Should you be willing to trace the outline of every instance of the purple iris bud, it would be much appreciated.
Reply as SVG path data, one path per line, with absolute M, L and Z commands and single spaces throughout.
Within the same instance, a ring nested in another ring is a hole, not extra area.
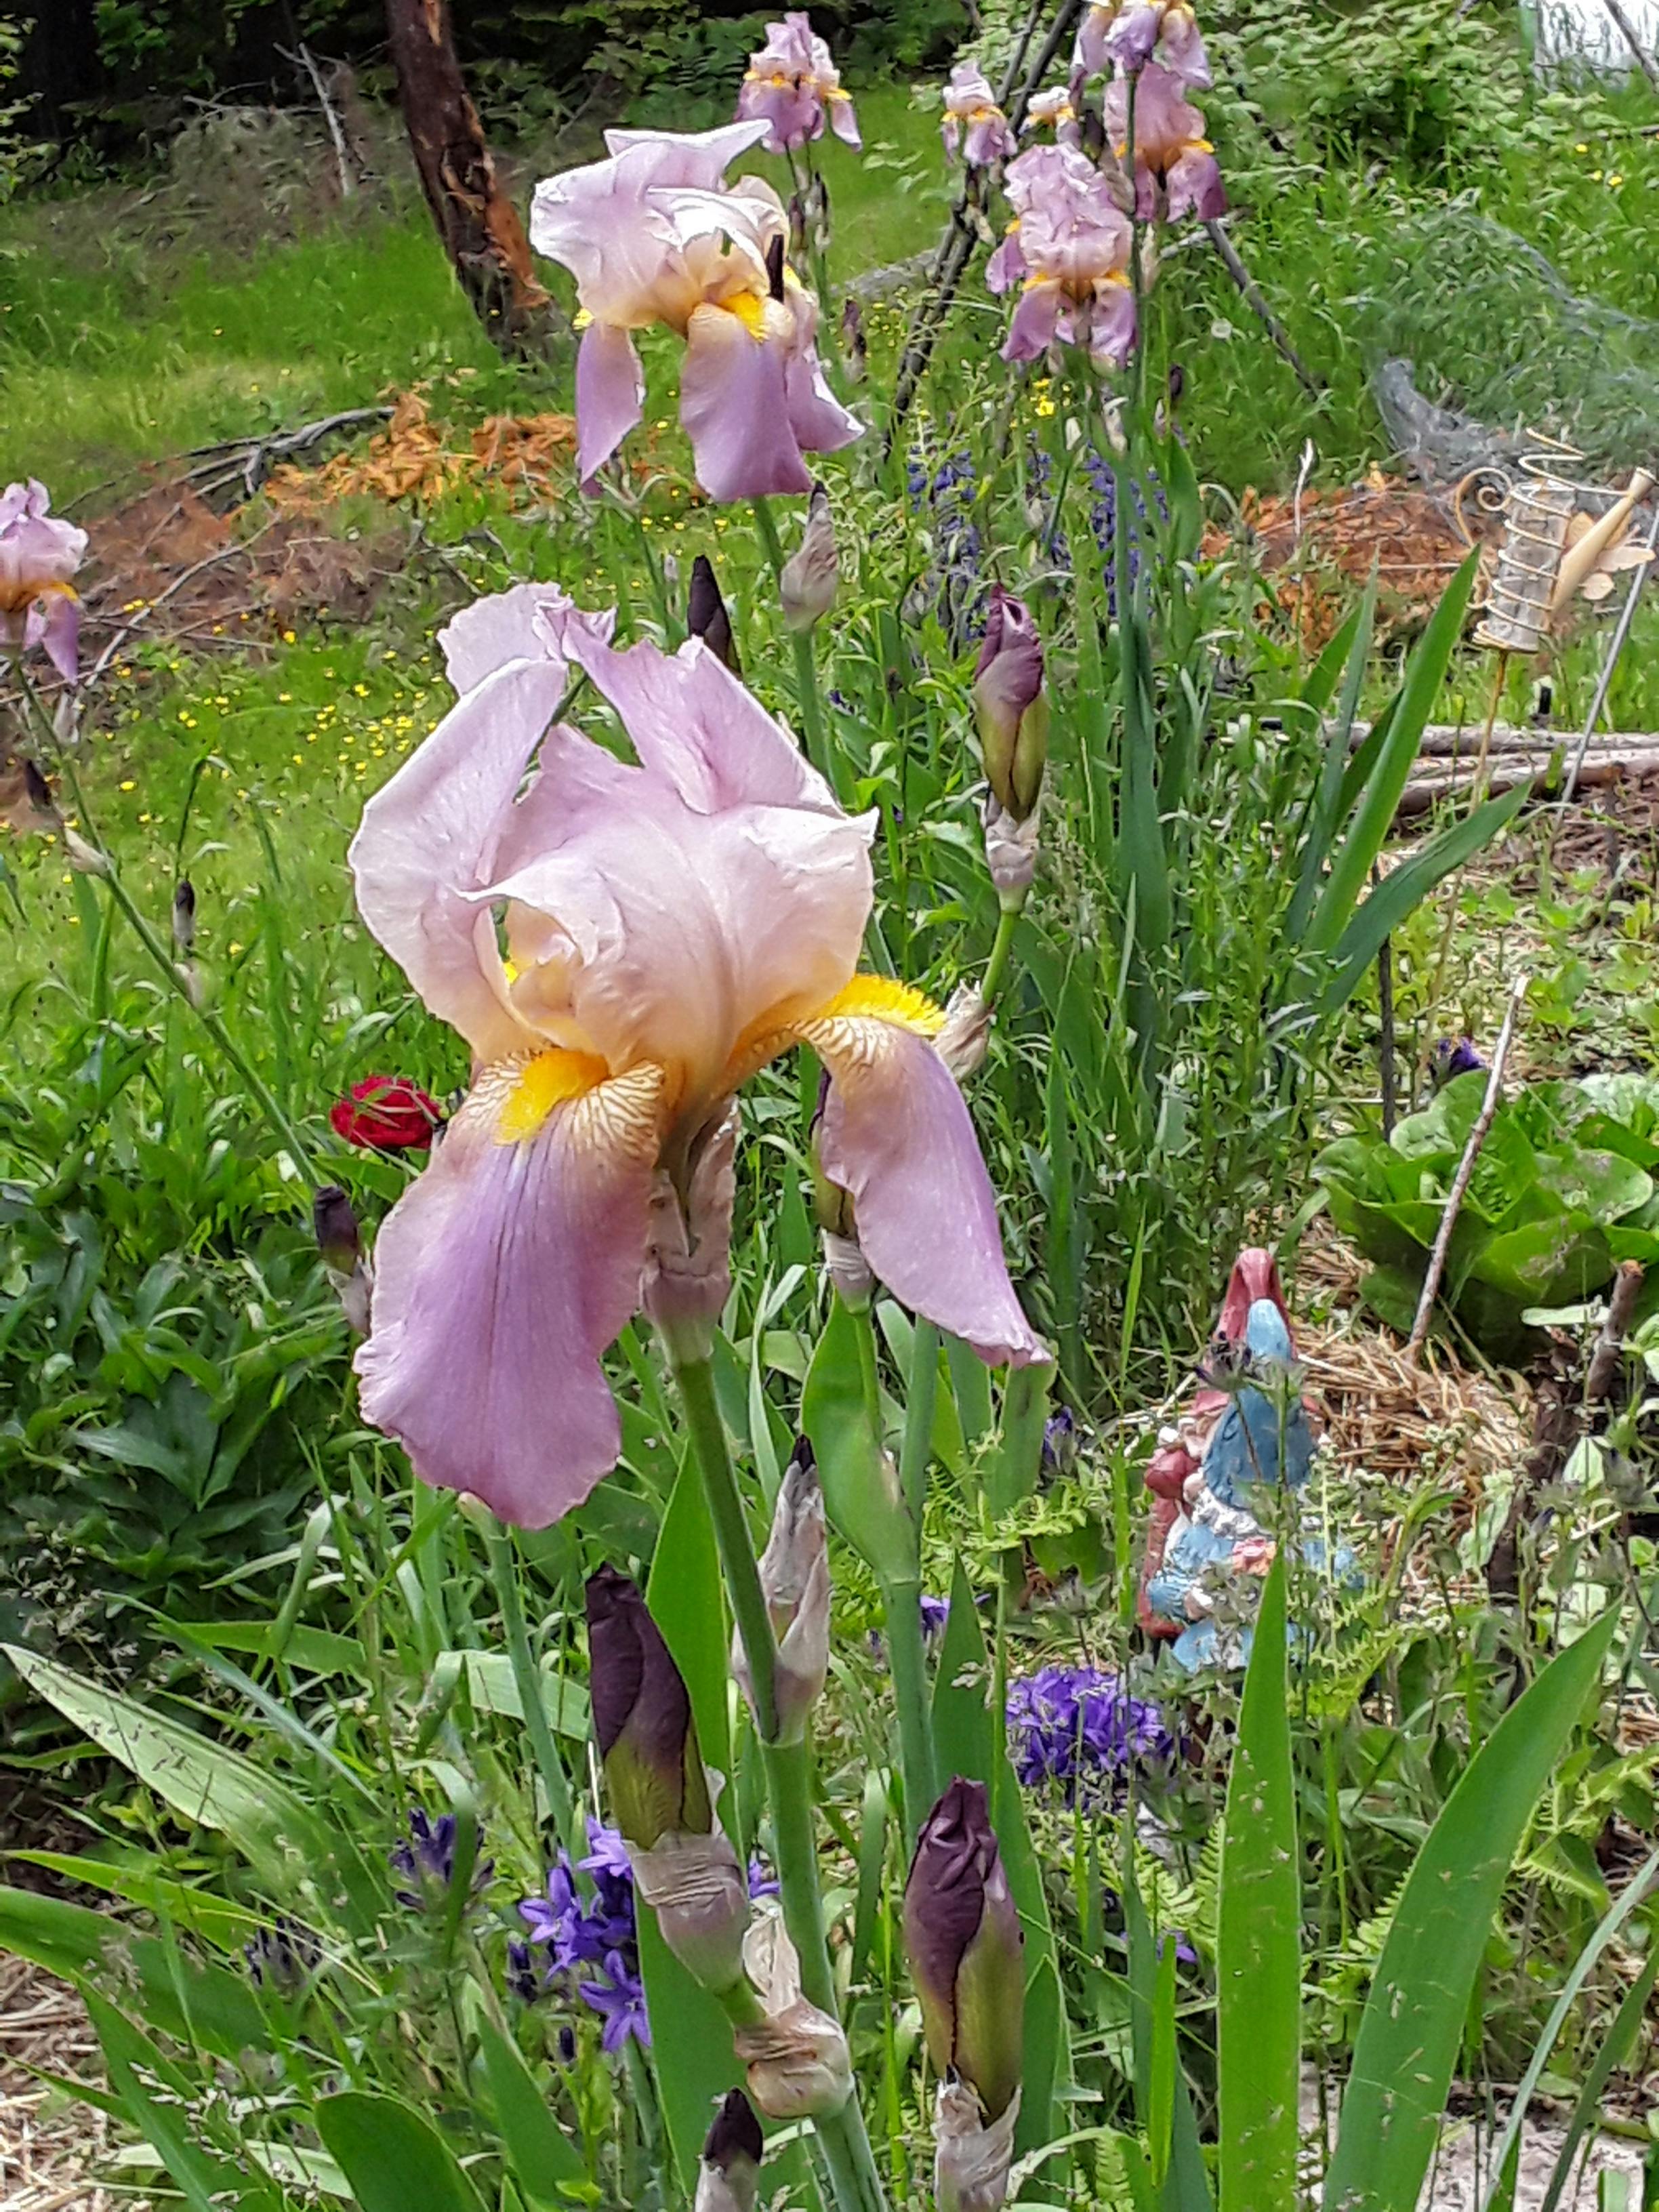
M 1024 1996 L 1023 1933 L 1002 1864 L 982 1784 L 957 1777 L 938 1801 L 921 1828 L 903 1897 L 903 1934 L 932 2060 L 942 2080 L 954 2075 L 972 2088 L 986 2121 L 1000 2118 L 1018 2090 L 1022 2067 Z
M 642 1849 L 652 1849 L 665 1834 L 711 1833 L 713 1815 L 686 1686 L 635 1583 L 607 1565 L 600 1568 L 586 1584 L 591 1692 L 594 1729 L 611 1802 L 623 1838 Z
M 703 2145 L 695 2212 L 752 2212 L 757 2200 L 760 2166 L 763 2154 L 763 2136 L 757 2113 L 742 2089 L 733 2087 L 722 2100 Z
M 1119 1677 L 1094 1668 L 1071 1668 L 1055 1665 L 1009 1686 L 1006 1709 L 1010 1747 L 1019 1778 L 1027 1787 L 1057 1786 L 1066 1803 L 1111 1802 L 1120 1792 L 1132 1771 L 1146 1763 L 1166 1764 L 1175 1756 L 1176 1742 L 1157 1704 L 1131 1696 Z
M 1449 1081 L 1461 1074 L 1486 1071 L 1488 1063 L 1478 1051 L 1469 1036 L 1462 1035 L 1455 1039 L 1442 1038 L 1436 1044 L 1433 1055 L 1436 1069 L 1441 1081 Z
M 694 561 L 688 604 L 688 630 L 691 635 L 701 638 L 735 677 L 742 678 L 730 617 L 708 556 L 699 553 Z
M 1044 688 L 1043 649 L 1035 621 L 1024 603 L 994 583 L 973 690 L 983 765 L 997 805 L 1015 823 L 1024 823 L 1036 805 L 1046 767 L 1048 710 Z

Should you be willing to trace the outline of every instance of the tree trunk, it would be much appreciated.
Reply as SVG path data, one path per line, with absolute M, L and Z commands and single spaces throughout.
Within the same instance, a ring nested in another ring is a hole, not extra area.
M 493 343 L 507 356 L 542 356 L 559 327 L 558 313 L 535 277 L 524 225 L 496 177 L 477 112 L 465 89 L 453 39 L 447 0 L 387 0 L 388 29 L 404 117 L 428 206 L 458 279 Z

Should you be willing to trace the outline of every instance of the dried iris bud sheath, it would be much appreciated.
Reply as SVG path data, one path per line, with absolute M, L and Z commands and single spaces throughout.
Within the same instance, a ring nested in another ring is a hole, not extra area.
M 758 1564 L 759 1578 L 776 1643 L 774 1681 L 778 1743 L 803 1741 L 810 1715 L 821 1694 L 828 1671 L 830 1593 L 824 1504 L 811 1446 L 805 1437 L 798 1441 L 781 1483 L 768 1543 Z M 732 1668 L 753 1711 L 752 1685 L 741 1638 L 733 1636 Z
M 811 491 L 805 526 L 798 550 L 784 564 L 779 577 L 779 590 L 786 626 L 795 632 L 811 629 L 833 606 L 839 585 L 839 561 L 829 494 L 822 483 L 816 483 Z

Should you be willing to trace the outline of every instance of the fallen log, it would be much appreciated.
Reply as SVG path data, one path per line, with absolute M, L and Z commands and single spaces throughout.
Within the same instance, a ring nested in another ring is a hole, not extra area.
M 1532 754 L 1552 746 L 1575 750 L 1581 738 L 1571 732 L 1553 732 L 1534 726 L 1498 724 L 1492 730 L 1488 754 L 1516 753 Z M 1419 747 L 1419 757 L 1474 757 L 1479 744 L 1478 725 L 1425 725 Z M 1593 758 L 1598 750 L 1646 746 L 1659 749 L 1659 732 L 1598 732 L 1590 741 L 1589 754 Z M 1355 750 L 1370 733 L 1370 723 L 1355 723 L 1349 744 Z
M 1536 745 L 1524 752 L 1510 751 L 1488 758 L 1486 795 L 1496 796 L 1527 783 L 1543 794 L 1565 785 L 1571 768 L 1571 743 L 1565 739 L 1552 746 Z M 1659 740 L 1651 738 L 1591 749 L 1577 777 L 1578 787 L 1605 786 L 1635 770 L 1659 773 Z M 1449 760 L 1409 781 L 1401 795 L 1395 820 L 1407 819 L 1420 815 L 1447 797 L 1474 786 L 1476 765 L 1473 757 L 1466 761 Z

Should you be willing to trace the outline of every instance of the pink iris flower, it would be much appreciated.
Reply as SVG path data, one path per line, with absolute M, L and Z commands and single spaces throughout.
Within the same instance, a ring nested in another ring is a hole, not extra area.
M 842 88 L 826 41 L 812 32 L 805 11 L 789 12 L 781 21 L 769 21 L 767 44 L 753 54 L 738 95 L 737 121 L 763 119 L 767 125 L 766 150 L 775 155 L 791 152 L 822 137 L 827 120 L 835 135 L 856 150 L 862 144 L 851 97 Z
M 1026 129 L 1053 129 L 1057 143 L 1079 147 L 1082 137 L 1074 104 L 1069 88 L 1061 85 L 1035 94 L 1027 105 Z
M 1141 220 L 1177 220 L 1189 213 L 1206 222 L 1219 218 L 1227 204 L 1218 162 L 1210 142 L 1204 137 L 1205 118 L 1185 97 L 1182 79 L 1157 62 L 1148 63 L 1133 79 L 1120 77 L 1109 85 L 1104 94 L 1104 117 L 1108 135 L 1121 160 L 1126 156 L 1129 130 L 1129 92 L 1133 85 L 1133 145 L 1137 213 Z
M 580 307 L 587 317 L 575 367 L 579 475 L 586 487 L 643 416 L 644 379 L 632 333 L 660 323 L 685 340 L 679 416 L 692 444 L 697 481 L 718 501 L 809 491 L 812 480 L 802 451 L 832 452 L 861 434 L 862 426 L 832 395 L 816 353 L 817 303 L 783 263 L 787 221 L 774 188 L 755 177 L 725 185 L 726 164 L 763 138 L 768 125 L 757 119 L 696 135 L 608 131 L 609 159 L 558 174 L 538 185 L 532 212 L 532 243 L 575 275 Z
M 1006 179 L 1017 222 L 991 258 L 987 280 L 994 292 L 1023 287 L 1001 353 L 1005 361 L 1028 362 L 1041 358 L 1057 341 L 1085 347 L 1097 362 L 1121 365 L 1133 347 L 1136 333 L 1134 305 L 1128 275 L 1133 234 L 1130 222 L 1114 202 L 1103 177 L 1079 149 L 1059 145 L 1030 149 L 1009 167 Z
M 1160 63 L 1189 86 L 1207 87 L 1212 82 L 1202 38 L 1189 0 L 1111 0 L 1087 7 L 1079 27 L 1072 65 L 1074 82 L 1118 69 L 1131 74 L 1140 70 L 1156 53 Z
M 947 155 L 954 159 L 960 151 L 968 168 L 981 168 L 1010 158 L 1016 152 L 1016 138 L 986 76 L 976 64 L 965 62 L 956 65 L 945 87 L 941 133 Z
M 50 496 L 40 482 L 12 483 L 0 496 L 0 640 L 15 647 L 40 646 L 66 683 L 77 678 L 80 602 L 70 580 L 82 563 L 88 543 L 87 532 L 50 514 Z
M 701 1255 L 716 1315 L 724 1293 L 731 1185 L 714 1190 L 734 1091 L 795 1042 L 809 1043 L 833 1079 L 818 1140 L 823 1170 L 852 1196 L 865 1257 L 895 1295 L 1000 1364 L 1044 1357 L 1008 1280 L 991 1188 L 963 1095 L 933 1042 L 944 1018 L 916 990 L 855 971 L 871 906 L 872 816 L 849 817 L 791 738 L 700 640 L 669 656 L 651 641 L 615 650 L 611 615 L 582 612 L 552 586 L 525 585 L 475 604 L 441 635 L 459 704 L 366 809 L 350 855 L 363 919 L 433 1012 L 462 1033 L 475 1057 L 472 1085 L 426 1168 L 386 1217 L 376 1246 L 373 1330 L 356 1357 L 365 1416 L 400 1439 L 424 1480 L 479 1494 L 503 1520 L 543 1527 L 578 1505 L 618 1457 L 621 1427 L 600 1357 L 665 1274 L 676 1250 Z M 556 718 L 574 669 L 609 703 L 634 748 L 629 762 Z

